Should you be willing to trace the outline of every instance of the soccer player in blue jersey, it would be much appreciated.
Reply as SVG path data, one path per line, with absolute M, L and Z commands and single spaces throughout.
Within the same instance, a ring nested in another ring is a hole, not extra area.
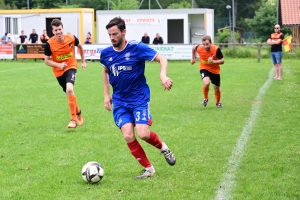
M 159 149 L 164 156 L 169 165 L 173 166 L 176 162 L 175 156 L 164 142 L 162 142 L 156 133 L 149 130 L 149 124 L 151 127 L 152 121 L 149 109 L 150 95 L 150 90 L 144 74 L 146 60 L 152 61 L 154 60 L 160 62 L 161 69 L 160 78 L 164 89 L 170 90 L 172 86 L 172 80 L 167 77 L 167 72 L 168 64 L 167 59 L 143 43 L 135 41 L 128 41 L 125 39 L 126 27 L 124 20 L 119 17 L 114 17 L 106 26 L 112 45 L 102 50 L 100 57 L 100 63 L 104 66 L 102 75 L 104 86 L 104 107 L 109 111 L 113 110 L 113 115 L 115 123 L 122 132 L 124 138 L 131 153 L 144 168 L 139 176 L 134 178 L 139 179 L 155 176 L 155 169 L 148 159 L 142 147 L 135 137 L 134 127 L 139 138 Z M 110 97 L 110 88 L 109 83 L 113 87 L 113 93 Z

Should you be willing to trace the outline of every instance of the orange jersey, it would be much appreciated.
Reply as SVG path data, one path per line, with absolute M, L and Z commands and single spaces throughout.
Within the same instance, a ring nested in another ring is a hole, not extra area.
M 76 69 L 78 65 L 77 62 L 75 55 L 75 37 L 72 35 L 67 35 L 64 35 L 64 41 L 62 42 L 58 42 L 55 37 L 49 38 L 48 42 L 50 46 L 51 53 L 52 51 L 51 57 L 54 62 L 61 63 L 66 62 L 67 66 L 65 70 L 56 67 L 52 67 L 55 76 L 58 77 L 62 75 L 65 71 L 71 69 L 71 68 Z
M 204 46 L 199 45 L 196 50 L 198 53 L 200 57 L 200 61 L 199 70 L 204 69 L 212 73 L 216 74 L 220 74 L 220 65 L 218 64 L 209 63 L 208 60 L 209 57 L 214 56 L 213 58 L 214 60 L 218 60 L 217 55 L 216 56 L 218 47 L 219 46 L 211 45 L 210 50 L 209 52 L 206 51 L 204 47 Z

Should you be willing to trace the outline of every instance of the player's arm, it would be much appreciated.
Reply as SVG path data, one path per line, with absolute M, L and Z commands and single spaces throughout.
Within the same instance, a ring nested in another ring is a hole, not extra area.
M 108 68 L 104 66 L 102 72 L 102 76 L 104 88 L 104 107 L 109 111 L 113 110 L 112 109 L 112 99 L 110 95 L 110 88 L 108 72 Z
M 49 43 L 47 42 L 45 46 L 44 61 L 44 62 L 47 66 L 60 68 L 60 69 L 64 70 L 67 66 L 68 65 L 64 62 L 62 63 L 58 63 L 51 60 L 50 57 L 52 54 Z
M 281 44 L 283 39 L 284 39 L 284 35 L 282 34 L 279 36 L 281 37 L 276 40 L 273 40 L 273 44 L 277 44 L 277 45 Z
M 213 59 L 215 55 L 212 55 L 208 60 L 208 61 L 213 63 L 214 64 L 224 64 L 224 58 L 220 48 L 218 48 L 216 54 L 217 60 Z
M 164 91 L 165 89 L 170 90 L 172 86 L 172 81 L 168 76 L 167 78 L 168 63 L 167 59 L 163 56 L 159 54 L 158 53 L 154 60 L 160 62 L 161 71 L 160 74 L 160 79 L 162 83 L 163 87 L 164 85 Z
M 192 55 L 190 63 L 193 65 L 196 61 L 196 51 L 198 47 L 198 45 L 194 45 L 192 48 Z
M 82 70 L 83 69 L 87 68 L 86 67 L 86 64 L 84 56 L 84 51 L 83 47 L 79 42 L 78 38 L 75 36 L 74 35 L 75 41 L 75 46 L 77 46 L 81 59 Z

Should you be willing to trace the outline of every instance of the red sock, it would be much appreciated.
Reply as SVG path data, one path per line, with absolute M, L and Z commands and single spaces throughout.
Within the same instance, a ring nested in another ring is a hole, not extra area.
M 134 142 L 127 143 L 128 146 L 131 152 L 131 153 L 136 159 L 144 168 L 148 168 L 152 166 L 147 157 L 146 156 L 146 155 L 142 147 L 137 140 L 132 141 Z
M 214 92 L 215 94 L 216 104 L 220 103 L 221 93 L 220 89 L 219 92 L 214 91 L 216 92 Z
M 202 91 L 204 96 L 204 99 L 208 100 L 209 87 L 207 87 L 203 85 L 202 87 Z
M 73 120 L 76 120 L 77 119 L 76 114 L 76 110 L 77 106 L 76 97 L 75 95 L 70 95 L 72 96 L 68 96 L 68 100 L 69 108 L 71 116 L 72 121 Z
M 150 136 L 148 140 L 146 142 L 159 149 L 163 148 L 162 147 L 162 142 L 159 138 L 157 134 L 154 132 L 150 131 Z

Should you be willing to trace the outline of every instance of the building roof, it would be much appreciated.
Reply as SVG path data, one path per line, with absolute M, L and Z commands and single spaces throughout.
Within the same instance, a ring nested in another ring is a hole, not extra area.
M 300 1 L 298 0 L 280 0 L 281 13 L 282 25 L 291 26 L 299 26 L 300 24 Z

